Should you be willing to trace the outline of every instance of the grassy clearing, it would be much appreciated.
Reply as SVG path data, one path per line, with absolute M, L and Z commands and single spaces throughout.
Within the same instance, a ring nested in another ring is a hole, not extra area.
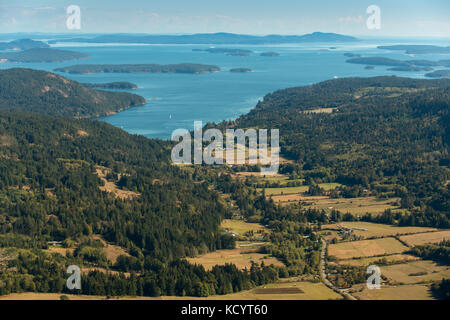
M 249 223 L 242 220 L 241 220 L 224 219 L 221 224 L 221 228 L 225 229 L 231 232 L 237 233 L 240 235 L 242 235 L 247 232 L 252 231 L 255 233 L 261 232 L 261 231 L 265 233 L 269 233 L 269 230 L 260 224 L 256 223 Z
M 400 237 L 401 240 L 412 246 L 420 245 L 428 243 L 438 243 L 445 239 L 447 240 L 450 239 L 450 230 L 446 230 L 444 231 L 432 232 L 428 233 L 409 235 Z
M 302 111 L 304 113 L 331 113 L 335 110 L 337 110 L 337 108 L 317 108 L 319 109 L 315 109 Z
M 414 261 L 419 259 L 418 257 L 406 254 L 393 254 L 395 255 L 391 255 L 380 257 L 376 257 L 357 259 L 353 259 L 341 260 L 337 263 L 340 265 L 360 266 L 364 266 L 363 267 L 373 264 L 377 264 L 378 261 L 383 260 L 384 260 L 389 263 L 394 263 Z
M 383 285 L 381 289 L 374 289 L 370 290 L 365 288 L 360 292 L 354 293 L 352 294 L 362 300 L 433 300 L 430 290 L 429 286 L 425 285 L 405 285 L 403 286 L 399 286 L 383 287 Z
M 359 215 L 367 213 L 376 214 L 384 212 L 387 209 L 395 209 L 399 208 L 393 204 L 399 200 L 398 198 L 393 198 L 385 200 L 382 200 L 375 197 L 363 197 L 361 198 L 348 198 L 330 199 L 332 198 L 318 199 L 317 201 L 313 201 L 307 208 L 312 208 L 328 210 L 335 209 L 340 211 L 343 213 L 348 213 L 356 215 Z
M 407 284 L 413 284 L 430 282 L 450 277 L 450 267 L 446 266 L 440 265 L 432 261 L 424 260 L 420 260 L 401 264 L 381 267 L 381 273 L 389 279 L 391 283 L 398 284 L 396 283 Z
M 391 254 L 401 253 L 409 249 L 400 242 L 394 238 L 380 238 L 382 239 L 366 240 L 345 242 L 334 244 L 330 244 L 328 248 L 328 254 L 337 258 L 338 259 L 348 259 L 364 257 L 368 257 Z
M 291 187 L 269 188 L 265 188 L 265 192 L 267 196 L 273 195 L 292 194 L 304 193 L 308 191 L 309 187 L 310 186 L 299 186 L 295 187 Z M 341 184 L 337 183 L 323 183 L 318 185 L 323 189 L 327 191 L 333 189 L 334 189 L 339 186 L 341 186 Z M 262 191 L 261 187 L 257 190 Z
M 273 264 L 277 266 L 283 266 L 284 264 L 277 259 L 266 254 L 262 254 L 257 252 L 260 246 L 243 247 L 239 246 L 238 248 L 229 250 L 219 250 L 205 254 L 199 256 L 194 258 L 186 258 L 191 263 L 196 264 L 203 265 L 206 270 L 210 270 L 216 265 L 224 265 L 227 263 L 235 264 L 237 268 L 242 269 L 246 268 L 249 269 L 252 261 L 258 263 L 264 262 L 265 265 L 269 265 Z
M 382 237 L 398 235 L 412 234 L 428 232 L 433 231 L 439 230 L 435 228 L 417 227 L 399 227 L 386 224 L 382 224 L 366 222 L 342 222 L 337 224 L 323 225 L 321 229 L 327 229 L 338 230 L 340 226 L 353 229 L 353 232 L 356 236 L 360 236 L 364 238 L 378 237 Z M 360 230 L 365 229 L 367 230 Z

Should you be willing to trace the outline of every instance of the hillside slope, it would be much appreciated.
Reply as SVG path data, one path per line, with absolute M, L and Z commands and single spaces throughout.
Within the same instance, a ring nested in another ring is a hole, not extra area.
M 145 103 L 145 99 L 140 96 L 124 92 L 110 92 L 94 90 L 86 88 L 81 84 L 75 81 L 67 79 L 59 75 L 49 72 L 29 69 L 17 68 L 0 70 L 0 110 L 11 110 L 44 114 L 67 117 L 96 117 L 120 111 L 129 107 L 141 105 Z

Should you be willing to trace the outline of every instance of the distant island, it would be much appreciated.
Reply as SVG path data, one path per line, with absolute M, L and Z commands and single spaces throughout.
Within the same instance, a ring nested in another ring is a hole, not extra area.
M 264 52 L 260 54 L 261 56 L 268 57 L 275 57 L 280 56 L 280 54 L 276 52 Z
M 136 84 L 128 82 L 112 82 L 108 83 L 82 83 L 83 86 L 87 88 L 94 89 L 116 89 L 133 90 L 139 88 Z
M 16 40 L 9 42 L 0 42 L 0 50 L 26 50 L 36 48 L 49 48 L 48 44 L 41 41 L 36 41 L 29 39 L 18 39 L 20 40 Z
M 408 66 L 400 66 L 387 69 L 390 71 L 397 71 L 412 72 L 425 71 L 429 71 L 433 70 L 433 68 L 427 67 L 420 67 L 412 65 Z
M 244 73 L 253 72 L 253 70 L 248 68 L 234 68 L 229 70 L 231 71 L 229 72 L 238 73 Z
M 450 46 L 446 47 L 431 45 L 391 45 L 387 46 L 380 46 L 376 47 L 379 49 L 392 50 L 405 51 L 406 54 L 449 54 L 450 52 Z
M 373 70 L 376 68 L 373 66 L 365 66 L 365 69 L 368 70 Z
M 352 58 L 358 58 L 362 56 L 360 54 L 348 53 L 344 53 L 344 56 Z
M 203 51 L 216 54 L 225 54 L 229 56 L 248 56 L 253 53 L 253 51 L 244 49 L 240 49 L 220 48 L 209 48 L 207 49 L 193 49 L 193 51 Z
M 116 34 L 109 34 L 97 36 L 78 38 L 57 39 L 49 41 L 50 44 L 66 42 L 108 43 L 137 43 L 160 44 L 260 44 L 268 44 L 301 43 L 308 42 L 354 42 L 360 40 L 354 37 L 333 33 L 314 32 L 314 33 L 302 35 L 273 35 L 261 36 L 227 33 L 212 33 L 184 35 L 154 35 Z
M 450 61 L 448 60 L 433 61 L 427 60 L 400 60 L 382 57 L 357 57 L 346 60 L 347 63 L 359 64 L 363 64 L 373 66 L 387 66 L 394 67 L 388 70 L 395 71 L 427 71 L 434 70 L 430 67 L 436 67 L 443 66 L 450 67 Z
M 24 63 L 43 62 L 61 62 L 71 60 L 85 59 L 89 57 L 89 55 L 73 51 L 63 50 L 48 48 L 35 48 L 17 52 L 6 52 L 0 53 L 0 60 L 4 60 L 4 62 L 20 62 Z
M 54 69 L 54 71 L 75 74 L 104 73 L 177 73 L 198 74 L 214 72 L 220 71 L 220 67 L 213 65 L 209 65 L 186 63 L 180 64 L 170 64 L 166 65 L 152 64 L 83 64 L 64 67 Z
M 429 73 L 425 74 L 426 77 L 433 78 L 450 78 L 450 70 L 436 70 L 436 71 Z

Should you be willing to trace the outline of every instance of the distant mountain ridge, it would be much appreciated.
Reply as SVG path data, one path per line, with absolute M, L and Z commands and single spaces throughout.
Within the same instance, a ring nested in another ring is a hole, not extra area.
M 48 41 L 51 44 L 65 42 L 109 43 L 137 43 L 160 44 L 274 44 L 291 43 L 314 42 L 352 42 L 359 41 L 356 37 L 332 33 L 313 32 L 315 33 L 300 35 L 271 35 L 261 36 L 227 33 L 212 33 L 181 35 L 143 35 L 121 34 L 112 34 L 96 36 L 92 38 L 72 38 Z

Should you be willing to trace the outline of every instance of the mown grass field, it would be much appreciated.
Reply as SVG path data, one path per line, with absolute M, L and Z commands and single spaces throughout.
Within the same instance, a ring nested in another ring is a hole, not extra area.
M 307 186 L 288 187 L 272 188 L 265 188 L 265 194 L 268 196 L 272 195 L 291 194 L 295 194 L 307 192 L 309 188 L 309 186 L 305 185 Z M 341 184 L 337 183 L 323 183 L 318 185 L 320 186 L 320 187 L 327 191 L 335 188 L 339 186 L 341 186 Z M 258 191 L 262 191 L 261 187 Z
M 442 231 L 426 233 L 409 235 L 405 236 L 401 236 L 400 239 L 409 245 L 412 246 L 420 245 L 428 243 L 438 243 L 444 240 L 449 240 L 450 238 L 450 230 L 446 230 Z
M 384 238 L 369 240 L 352 241 L 348 242 L 343 242 L 335 244 L 330 244 L 328 247 L 328 255 L 336 257 L 338 259 L 347 259 L 363 257 L 370 257 L 374 256 L 390 254 L 401 253 L 409 249 L 400 242 L 394 238 L 388 237 L 389 238 Z
M 426 260 L 419 260 L 406 263 L 381 267 L 381 273 L 389 279 L 393 283 L 412 284 L 423 283 L 440 280 L 444 278 L 450 278 L 450 267 L 438 264 L 432 261 Z
M 383 213 L 387 209 L 399 209 L 394 203 L 400 199 L 396 198 L 393 198 L 385 200 L 378 199 L 375 197 L 347 198 L 332 199 L 328 197 L 325 198 L 317 199 L 307 206 L 307 208 L 314 208 L 322 210 L 322 209 L 330 211 L 331 209 L 335 209 L 340 211 L 343 213 L 349 213 L 355 215 L 361 215 L 367 213 L 376 214 Z
M 339 265 L 362 266 L 368 266 L 372 264 L 375 264 L 382 259 L 388 262 L 388 263 L 407 262 L 412 261 L 419 260 L 419 258 L 415 256 L 407 254 L 396 254 L 392 255 L 389 255 L 381 257 L 373 257 L 369 258 L 353 259 L 339 260 L 338 263 Z
M 430 289 L 428 285 L 405 285 L 403 286 L 399 286 L 383 287 L 383 286 L 379 289 L 372 289 L 372 290 L 365 288 L 360 292 L 353 293 L 354 296 L 362 300 L 432 300 L 434 299 L 431 293 Z
M 269 230 L 260 224 L 256 223 L 249 223 L 242 220 L 241 220 L 224 219 L 221 224 L 221 228 L 237 233 L 241 235 L 242 235 L 247 232 L 252 231 L 255 233 L 259 232 L 257 231 L 262 231 L 269 234 Z
M 235 249 L 227 250 L 219 250 L 205 254 L 199 256 L 194 258 L 186 258 L 190 263 L 202 265 L 208 270 L 210 270 L 216 265 L 225 265 L 226 263 L 230 263 L 235 264 L 237 268 L 242 269 L 246 268 L 249 269 L 252 261 L 259 263 L 264 262 L 265 265 L 273 264 L 277 266 L 283 266 L 284 264 L 277 259 L 266 254 L 262 254 L 255 251 L 259 250 L 257 245 L 252 247 L 239 247 Z
M 345 227 L 353 229 L 353 233 L 357 236 L 360 236 L 365 238 L 378 237 L 384 237 L 398 235 L 412 234 L 428 232 L 433 231 L 439 230 L 435 228 L 419 227 L 400 227 L 386 224 L 382 224 L 366 222 L 359 222 L 343 222 L 335 224 L 323 225 L 322 230 L 326 229 L 339 230 L 339 226 Z M 368 230 L 358 230 L 352 228 L 366 229 Z

